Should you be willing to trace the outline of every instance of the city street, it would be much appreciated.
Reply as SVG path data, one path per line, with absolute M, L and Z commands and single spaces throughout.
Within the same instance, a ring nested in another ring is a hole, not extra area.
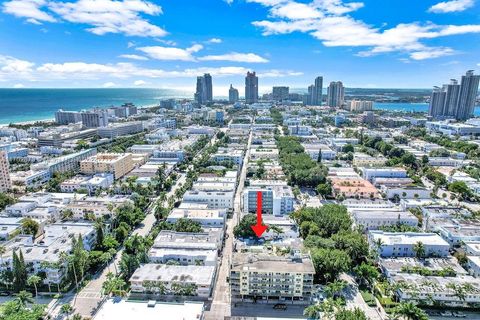
M 221 264 L 218 273 L 217 279 L 214 290 L 213 300 L 211 304 L 210 310 L 206 312 L 205 317 L 206 320 L 212 320 L 223 319 L 224 316 L 230 316 L 232 312 L 231 307 L 229 285 L 226 281 L 230 271 L 230 262 L 232 257 L 234 236 L 233 233 L 233 229 L 241 217 L 241 197 L 246 176 L 246 170 L 247 168 L 252 135 L 251 132 L 248 141 L 246 154 L 244 160 L 239 180 L 234 202 L 234 212 L 232 218 L 227 221 L 226 238 L 223 250 Z

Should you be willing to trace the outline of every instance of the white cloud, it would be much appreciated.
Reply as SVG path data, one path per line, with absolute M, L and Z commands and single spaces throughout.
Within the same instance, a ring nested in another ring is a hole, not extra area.
M 0 80 L 5 80 L 9 79 L 12 75 L 16 77 L 14 78 L 21 79 L 28 78 L 33 70 L 33 68 L 35 65 L 34 63 L 27 61 L 8 56 L 4 56 L 0 55 Z
M 127 48 L 135 47 L 136 45 L 136 43 L 132 41 L 129 41 L 127 44 Z
M 428 9 L 429 12 L 438 13 L 460 12 L 474 6 L 474 0 L 450 0 L 452 1 L 448 1 L 440 2 L 432 6 Z
M 197 52 L 203 49 L 203 46 L 199 44 L 196 44 L 188 48 L 184 49 L 172 47 L 155 46 L 141 47 L 135 49 L 143 52 L 153 59 L 160 60 L 170 60 L 191 61 L 195 61 L 195 57 L 192 54 Z
M 430 23 L 401 23 L 388 29 L 379 28 L 368 24 L 363 21 L 355 19 L 345 13 L 354 11 L 363 7 L 363 3 L 359 2 L 344 3 L 340 0 L 313 0 L 309 3 L 301 3 L 291 0 L 248 0 L 248 2 L 256 2 L 268 7 L 270 15 L 268 19 L 259 21 L 253 21 L 252 24 L 262 29 L 263 35 L 286 34 L 297 32 L 307 33 L 322 42 L 324 46 L 331 47 L 343 46 L 348 47 L 364 47 L 357 55 L 365 57 L 383 53 L 398 52 L 409 55 L 411 59 L 418 60 L 441 57 L 454 54 L 456 50 L 446 47 L 427 47 L 422 40 L 469 33 L 480 33 L 480 25 L 437 25 Z M 301 9 L 295 10 L 289 10 L 289 8 L 304 8 L 305 5 L 312 10 L 304 13 Z
M 142 61 L 149 60 L 147 57 L 142 56 L 134 54 L 123 54 L 118 57 L 122 58 L 136 60 Z
M 109 33 L 121 33 L 129 36 L 152 37 L 164 37 L 167 33 L 164 29 L 152 24 L 142 16 L 142 14 L 154 16 L 162 14 L 161 7 L 151 2 L 144 0 L 79 0 L 70 2 L 37 0 L 11 0 L 3 3 L 3 12 L 22 18 L 26 18 L 27 22 L 38 24 L 42 22 L 56 22 L 60 20 L 87 25 L 89 26 L 86 30 L 98 35 L 103 35 Z
M 80 61 L 59 63 L 46 63 L 36 66 L 35 63 L 6 56 L 0 56 L 0 81 L 9 81 L 20 80 L 45 82 L 54 81 L 64 81 L 69 84 L 74 80 L 103 80 L 105 86 L 110 86 L 117 83 L 114 79 L 147 78 L 145 79 L 168 78 L 192 78 L 205 73 L 209 73 L 215 77 L 242 76 L 246 74 L 250 69 L 238 66 L 209 67 L 191 68 L 180 70 L 167 70 L 151 68 L 143 68 L 131 63 L 102 64 L 98 63 L 89 63 Z M 290 70 L 277 70 L 258 70 L 258 74 L 263 77 L 276 77 L 297 76 L 303 73 Z M 144 80 L 136 80 L 132 83 L 139 86 L 148 83 Z
M 40 24 L 43 22 L 56 22 L 55 18 L 49 14 L 40 9 L 48 3 L 44 0 L 12 0 L 3 3 L 2 12 L 13 15 L 20 18 L 26 18 L 26 21 L 35 24 Z
M 134 80 L 134 85 L 137 86 L 142 86 L 146 84 L 148 82 L 146 82 L 142 80 L 136 80 L 135 82 Z
M 441 57 L 443 56 L 447 56 L 455 54 L 454 50 L 450 48 L 443 48 L 439 47 L 437 48 L 426 48 L 426 50 L 422 50 L 414 52 L 413 51 L 410 55 L 411 59 L 416 60 L 422 60 Z
M 270 61 L 256 54 L 252 53 L 242 53 L 232 52 L 230 53 L 219 55 L 210 55 L 198 58 L 198 60 L 205 61 L 232 61 L 236 62 L 257 63 L 266 63 Z
M 151 2 L 139 0 L 126 0 L 122 1 L 104 0 L 79 0 L 76 2 L 51 2 L 50 9 L 59 15 L 65 20 L 74 23 L 78 23 L 92 25 L 86 30 L 98 35 L 110 33 L 122 33 L 131 36 L 140 36 L 163 37 L 168 33 L 165 30 L 148 22 L 139 15 L 142 13 L 152 15 L 158 15 L 162 13 L 161 7 Z
M 13 88 L 18 88 L 16 89 L 20 88 L 24 88 L 26 86 L 22 85 L 24 84 L 18 83 L 14 85 Z
M 324 15 L 319 11 L 314 9 L 312 6 L 301 3 L 296 2 L 288 2 L 280 5 L 274 6 L 271 10 L 271 14 L 276 17 L 289 19 L 293 20 L 297 20 L 319 18 Z
M 107 82 L 103 84 L 102 87 L 105 88 L 111 88 L 116 86 L 116 84 L 112 82 Z
M 222 39 L 218 38 L 212 38 L 208 40 L 207 43 L 213 43 L 217 44 L 222 43 Z

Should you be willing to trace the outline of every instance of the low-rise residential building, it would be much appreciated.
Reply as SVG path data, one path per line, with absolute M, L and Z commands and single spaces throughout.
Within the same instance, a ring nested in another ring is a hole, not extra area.
M 401 168 L 383 167 L 385 168 L 364 168 L 363 171 L 363 178 L 373 183 L 373 179 L 378 178 L 407 178 L 407 172 L 405 169 Z
M 353 161 L 353 165 L 357 167 L 380 167 L 385 165 L 386 159 L 386 158 L 381 155 L 379 155 L 375 157 L 369 155 L 365 153 L 357 152 L 355 152 L 354 155 Z
M 134 293 L 155 293 L 165 295 L 182 295 L 182 292 L 189 290 L 188 295 L 197 296 L 206 299 L 211 296 L 216 267 L 212 266 L 180 265 L 155 264 L 150 263 L 139 267 L 130 278 L 131 290 Z
M 118 179 L 124 176 L 134 168 L 134 164 L 132 160 L 132 153 L 101 153 L 103 154 L 98 154 L 80 162 L 80 169 L 82 173 L 86 174 L 105 173 L 109 173 L 113 174 L 115 179 Z
M 393 199 L 397 197 L 400 199 L 431 199 L 431 190 L 425 188 L 419 187 L 383 187 L 382 191 L 388 199 Z
M 386 227 L 400 225 L 404 225 L 414 227 L 418 227 L 418 218 L 411 213 L 407 211 L 391 210 L 387 210 L 357 209 L 351 211 L 352 218 L 357 226 L 362 226 L 366 230 L 376 230 L 382 227 Z
M 183 202 L 204 203 L 208 203 L 209 208 L 216 209 L 232 209 L 234 200 L 234 191 L 222 192 L 211 192 L 194 190 L 190 190 L 185 193 L 183 197 Z
M 112 139 L 121 136 L 142 132 L 144 129 L 143 123 L 140 121 L 133 121 L 135 122 L 129 121 L 131 122 L 113 123 L 107 126 L 98 128 L 98 135 L 102 138 L 108 138 Z
M 255 301 L 259 300 L 269 303 L 287 302 L 308 304 L 313 290 L 313 278 L 315 274 L 315 270 L 313 264 L 309 255 L 303 254 L 296 250 L 289 254 L 268 253 L 264 250 L 259 252 L 234 252 L 230 274 L 230 283 L 232 300 L 237 301 Z
M 167 218 L 167 222 L 172 223 L 176 223 L 180 219 L 189 219 L 197 222 L 201 224 L 202 226 L 210 228 L 214 227 L 219 228 L 224 228 L 226 219 L 226 209 L 196 208 L 174 208 L 170 213 Z
M 480 299 L 480 279 L 468 275 L 452 277 L 430 276 L 424 276 L 417 274 L 413 274 L 401 273 L 388 279 L 391 285 L 399 287 L 396 292 L 398 297 L 401 302 L 412 302 L 430 305 L 440 305 L 454 307 L 472 307 L 477 306 Z M 458 290 L 462 290 L 465 294 L 458 294 Z
M 31 168 L 34 171 L 39 171 L 48 170 L 52 174 L 56 172 L 61 172 L 74 171 L 79 169 L 81 161 L 90 157 L 94 156 L 96 153 L 96 149 L 87 149 L 78 152 L 56 158 L 51 159 L 37 164 L 32 165 Z
M 227 162 L 231 162 L 237 165 L 241 166 L 243 162 L 244 154 L 243 155 L 243 150 L 238 149 L 226 148 L 219 148 L 217 152 L 211 155 L 211 159 L 215 162 L 218 163 Z
M 449 255 L 450 245 L 441 237 L 435 233 L 399 232 L 387 232 L 376 230 L 368 231 L 368 240 L 371 248 L 377 251 L 380 257 L 412 257 L 416 256 L 416 247 L 419 243 L 423 244 L 424 256 L 428 257 L 432 256 L 441 257 L 445 257 Z

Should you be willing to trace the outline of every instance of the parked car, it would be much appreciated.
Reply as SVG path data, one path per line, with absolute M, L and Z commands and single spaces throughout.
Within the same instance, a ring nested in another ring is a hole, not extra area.
M 466 318 L 466 314 L 462 312 L 458 311 L 457 312 L 453 312 L 453 316 L 459 318 Z
M 443 311 L 442 313 L 441 311 L 441 316 L 448 317 L 452 317 L 453 315 L 454 314 L 450 311 Z
M 285 310 L 283 311 L 287 310 L 287 308 L 286 304 L 284 304 L 278 303 L 279 304 L 275 304 L 273 307 L 273 309 L 281 310 Z
M 5 291 L 1 291 L 0 294 L 0 296 L 8 296 L 11 294 L 9 292 Z

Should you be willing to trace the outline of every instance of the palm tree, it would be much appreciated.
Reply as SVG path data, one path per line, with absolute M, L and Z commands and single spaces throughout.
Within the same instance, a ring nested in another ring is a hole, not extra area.
M 71 319 L 74 320 L 81 320 L 83 319 L 81 315 L 80 314 L 77 314 L 73 315 Z
M 68 319 L 68 315 L 73 312 L 73 308 L 70 304 L 66 303 L 68 304 L 63 304 L 60 311 L 61 313 L 67 315 L 67 319 Z
M 420 241 L 418 241 L 418 242 L 414 244 L 413 249 L 414 253 L 415 251 L 415 256 L 419 259 L 423 259 L 425 256 L 426 251 L 425 249 L 425 245 Z
M 111 272 L 107 274 L 107 278 L 103 284 L 104 293 L 108 295 L 112 293 L 114 294 L 118 293 L 121 295 L 123 294 L 124 290 L 123 290 L 126 285 L 125 281 L 121 278 L 116 276 L 112 273 Z
M 325 292 L 328 298 L 329 297 L 334 298 L 341 293 L 346 286 L 347 286 L 347 282 L 342 280 L 334 280 L 336 281 L 327 284 L 325 288 Z
M 38 294 L 38 290 L 37 285 L 41 282 L 41 278 L 39 276 L 35 275 L 31 275 L 27 280 L 27 284 L 30 286 L 32 286 L 33 285 L 35 289 L 35 296 L 39 295 Z
M 402 317 L 407 320 L 427 320 L 429 319 L 426 313 L 421 309 L 417 307 L 414 303 L 410 302 L 402 302 L 394 309 L 393 314 L 396 318 Z
M 354 268 L 354 270 L 357 276 L 360 280 L 360 285 L 372 284 L 372 281 L 377 279 L 379 275 L 379 273 L 375 267 L 371 265 L 364 263 L 362 263 L 362 264 Z
M 307 319 L 319 319 L 320 317 L 321 308 L 320 305 L 316 304 L 315 305 L 311 305 L 305 308 L 303 314 L 305 316 L 309 318 Z
M 464 286 L 462 285 L 457 285 L 454 283 L 448 283 L 446 286 L 447 288 L 452 290 L 453 291 L 455 296 L 457 296 L 460 300 L 464 302 L 466 299 L 466 293 L 467 293 Z
M 20 305 L 25 308 L 27 305 L 28 304 L 34 303 L 34 301 L 32 297 L 32 294 L 26 291 L 20 291 L 17 295 L 15 301 L 17 301 L 19 304 Z

